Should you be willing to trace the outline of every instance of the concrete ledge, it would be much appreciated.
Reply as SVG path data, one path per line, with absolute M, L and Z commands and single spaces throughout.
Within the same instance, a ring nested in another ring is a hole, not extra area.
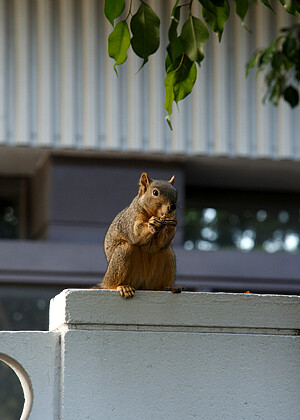
M 167 292 L 137 291 L 133 299 L 125 300 L 114 290 L 82 290 L 74 289 L 64 291 L 51 302 L 51 328 L 59 330 L 61 337 L 61 384 L 62 394 L 61 419 L 150 420 L 155 419 L 174 420 L 189 419 L 244 420 L 263 419 L 299 419 L 300 338 L 297 334 L 300 322 L 300 298 L 294 296 L 188 293 L 177 295 Z
M 113 329 L 134 327 L 135 329 L 144 327 L 175 328 L 193 328 L 222 330 L 227 329 L 249 329 L 253 330 L 257 329 L 264 333 L 277 333 L 297 335 L 300 327 L 300 297 L 292 296 L 213 293 L 196 293 L 186 292 L 176 296 L 170 292 L 137 291 L 133 299 L 124 300 L 117 291 L 107 290 L 91 290 L 69 289 L 62 292 L 51 301 L 50 308 L 50 330 L 55 330 L 61 328 L 74 329 L 100 329 L 108 325 Z

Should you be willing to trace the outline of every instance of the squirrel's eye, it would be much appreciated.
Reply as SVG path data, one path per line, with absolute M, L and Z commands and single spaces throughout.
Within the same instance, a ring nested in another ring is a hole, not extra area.
M 153 190 L 153 195 L 156 196 L 160 195 L 159 194 L 158 190 L 156 189 Z

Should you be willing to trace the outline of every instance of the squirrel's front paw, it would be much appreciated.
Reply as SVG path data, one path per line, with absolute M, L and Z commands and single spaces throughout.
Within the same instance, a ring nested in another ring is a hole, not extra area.
M 176 226 L 177 224 L 178 223 L 176 218 L 171 218 L 165 217 L 164 219 L 163 217 L 163 222 L 165 225 L 172 226 Z
M 164 225 L 164 220 L 163 222 L 160 218 L 153 216 L 149 219 L 149 227 L 152 228 L 153 231 L 156 232 L 162 229 Z
M 123 286 L 118 286 L 117 289 L 123 298 L 131 298 L 133 297 L 135 293 L 135 289 L 130 286 L 126 285 L 121 285 Z

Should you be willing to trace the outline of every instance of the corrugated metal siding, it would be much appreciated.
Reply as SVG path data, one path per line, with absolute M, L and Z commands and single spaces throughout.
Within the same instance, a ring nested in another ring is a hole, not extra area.
M 233 16 L 225 29 L 221 45 L 213 34 L 206 47 L 206 57 L 198 74 L 198 80 L 194 93 L 179 105 L 179 113 L 175 105 L 172 118 L 174 130 L 170 131 L 164 119 L 164 48 L 162 47 L 143 69 L 137 73 L 141 61 L 131 53 L 126 64 L 119 68 L 119 78 L 113 72 L 113 61 L 107 56 L 107 38 L 112 28 L 103 15 L 103 0 L 0 0 L 0 145 L 26 145 L 37 147 L 71 148 L 89 150 L 108 150 L 158 152 L 173 154 L 283 158 L 300 159 L 300 129 L 299 108 L 293 110 L 283 101 L 278 108 L 261 104 L 264 88 L 262 77 L 256 81 L 254 72 L 245 80 L 245 64 L 257 46 L 266 46 L 277 33 L 279 28 L 289 24 L 293 19 L 277 5 L 277 16 L 261 5 L 249 14 L 247 23 L 253 33 L 246 32 L 239 20 Z M 160 16 L 164 16 L 161 27 L 162 45 L 166 44 L 169 13 L 174 1 L 151 0 L 150 3 Z

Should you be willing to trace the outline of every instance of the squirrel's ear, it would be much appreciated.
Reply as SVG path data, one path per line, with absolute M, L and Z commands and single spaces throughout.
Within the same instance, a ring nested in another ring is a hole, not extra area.
M 140 186 L 139 192 L 139 196 L 145 193 L 147 190 L 149 186 L 152 181 L 152 180 L 148 175 L 147 173 L 143 173 L 140 178 L 139 184 Z
M 173 185 L 174 183 L 175 177 L 174 174 L 168 182 Z

